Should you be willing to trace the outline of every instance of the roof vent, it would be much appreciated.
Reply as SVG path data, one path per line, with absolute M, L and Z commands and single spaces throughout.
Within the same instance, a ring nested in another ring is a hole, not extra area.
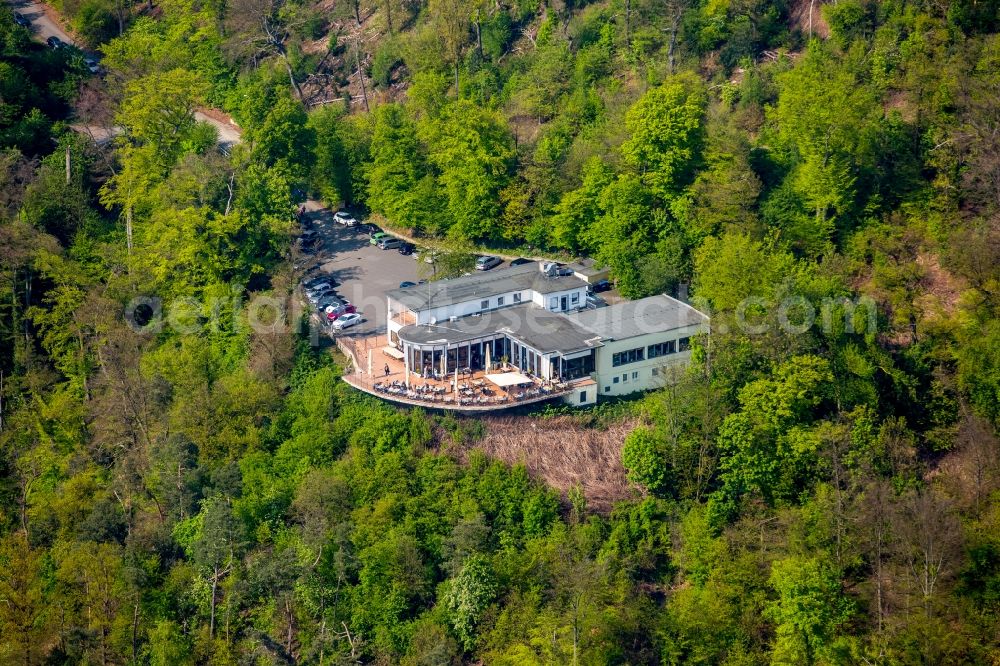
M 553 262 L 540 262 L 539 267 L 540 271 L 547 277 L 558 277 L 559 273 L 559 268 L 557 264 Z

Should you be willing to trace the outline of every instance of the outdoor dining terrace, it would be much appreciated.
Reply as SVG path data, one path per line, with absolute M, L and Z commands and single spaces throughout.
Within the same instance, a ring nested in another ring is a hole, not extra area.
M 594 383 L 589 378 L 574 382 L 548 382 L 499 365 L 488 370 L 464 368 L 445 375 L 436 370 L 423 374 L 407 369 L 392 347 L 386 345 L 385 335 L 363 338 L 338 338 L 338 347 L 352 359 L 353 371 L 344 375 L 344 381 L 358 389 L 387 400 L 404 404 L 460 411 L 487 411 L 513 408 L 554 399 L 571 393 L 583 383 Z

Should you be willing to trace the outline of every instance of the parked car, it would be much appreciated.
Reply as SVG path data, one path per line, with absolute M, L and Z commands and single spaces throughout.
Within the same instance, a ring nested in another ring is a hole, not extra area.
M 310 300 L 316 301 L 322 296 L 330 294 L 334 292 L 334 287 L 332 283 L 326 282 L 328 283 L 322 283 L 304 291 L 306 295 Z
M 502 260 L 498 257 L 489 255 L 481 256 L 476 260 L 476 271 L 484 271 L 489 270 L 501 264 Z
M 325 296 L 316 303 L 316 310 L 322 312 L 328 312 L 330 308 L 342 306 L 344 302 L 337 293 L 333 293 Z
M 398 249 L 399 254 L 404 255 L 411 255 L 414 251 L 416 247 L 413 243 L 407 242 L 403 242 Z
M 336 311 L 345 312 L 352 312 L 356 311 L 354 305 L 347 299 L 340 297 L 335 302 L 328 305 L 323 308 L 324 312 L 328 314 Z
M 18 25 L 22 27 L 29 28 L 31 24 L 29 20 L 25 16 L 19 12 L 14 12 L 13 15 L 14 22 Z
M 64 47 L 65 43 L 57 37 L 51 36 L 46 39 L 46 43 L 50 48 L 55 49 L 60 49 Z
M 517 266 L 526 264 L 534 262 L 533 260 L 521 257 L 515 259 L 510 262 L 510 266 Z
M 611 290 L 613 286 L 609 280 L 603 279 L 593 284 L 588 287 L 588 291 L 592 293 L 599 293 Z
M 84 63 L 90 73 L 95 74 L 99 74 L 103 71 L 99 63 L 96 59 L 88 57 L 89 58 L 84 58 Z
M 328 277 L 323 278 L 315 281 L 311 281 L 308 286 L 304 285 L 304 291 L 308 294 L 314 293 L 332 288 L 336 285 L 336 281 Z
M 404 241 L 400 239 L 393 237 L 389 236 L 385 236 L 379 240 L 378 247 L 383 250 L 395 249 L 400 247 Z
M 339 331 L 363 322 L 362 314 L 356 313 L 348 313 L 340 316 L 332 322 L 331 327 L 335 330 Z
M 330 323 L 343 316 L 356 313 L 356 308 L 353 304 L 345 303 L 339 306 L 329 307 L 326 310 L 327 322 Z
M 308 301 L 316 307 L 321 301 L 330 297 L 338 298 L 336 291 L 332 288 L 328 288 L 326 289 L 309 293 L 306 296 Z
M 379 231 L 374 233 L 370 234 L 370 244 L 374 245 L 378 245 L 382 238 L 390 237 L 388 233 L 381 231 Z
M 338 284 L 331 275 L 321 275 L 303 282 L 302 285 L 304 289 L 309 289 L 318 286 L 322 283 L 327 283 L 334 287 Z
M 585 303 L 585 307 L 589 309 L 595 309 L 604 307 L 608 304 L 603 299 L 597 296 L 592 294 L 588 294 Z
M 359 227 L 360 231 L 371 236 L 374 234 L 382 231 L 377 225 L 370 223 L 366 223 Z
M 358 221 L 351 215 L 345 211 L 341 210 L 334 214 L 334 220 L 339 224 L 350 227 L 358 225 Z

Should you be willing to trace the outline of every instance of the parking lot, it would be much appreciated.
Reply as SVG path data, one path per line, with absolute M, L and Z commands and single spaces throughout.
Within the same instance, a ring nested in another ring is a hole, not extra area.
M 386 291 L 398 288 L 401 282 L 408 281 L 416 282 L 430 277 L 431 266 L 418 261 L 417 254 L 402 255 L 395 249 L 383 250 L 371 244 L 368 234 L 359 227 L 347 227 L 336 223 L 331 212 L 310 202 L 306 207 L 307 228 L 315 230 L 321 239 L 314 252 L 300 256 L 309 265 L 319 265 L 318 273 L 329 273 L 338 284 L 337 293 L 352 302 L 365 319 L 362 324 L 348 329 L 347 333 L 353 335 L 365 335 L 385 331 L 387 312 Z
M 365 336 L 385 331 L 387 315 L 386 291 L 398 288 L 403 281 L 415 282 L 432 277 L 432 266 L 419 260 L 417 251 L 410 255 L 402 255 L 395 249 L 382 249 L 370 243 L 370 238 L 361 221 L 358 226 L 348 227 L 337 223 L 332 212 L 312 200 L 305 203 L 303 230 L 316 231 L 318 241 L 311 251 L 295 250 L 298 254 L 296 262 L 301 271 L 309 271 L 304 280 L 323 274 L 329 274 L 337 283 L 336 291 L 342 297 L 350 301 L 364 318 L 363 322 L 344 331 L 345 335 Z M 615 290 L 599 294 L 604 302 L 613 303 L 622 300 Z M 495 270 L 510 265 L 504 260 L 490 270 Z

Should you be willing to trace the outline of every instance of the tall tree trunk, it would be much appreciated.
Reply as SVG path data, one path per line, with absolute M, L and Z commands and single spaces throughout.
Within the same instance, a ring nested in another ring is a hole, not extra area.
M 370 112 L 370 110 L 364 78 L 364 74 L 361 68 L 360 53 L 360 43 L 356 42 L 355 54 L 356 58 L 356 69 L 363 95 L 363 99 L 366 112 Z
M 213 569 L 213 577 L 211 590 L 210 611 L 210 639 L 214 638 L 215 613 L 216 611 L 216 600 L 217 586 L 219 575 L 219 570 L 217 566 Z
M 483 50 L 481 28 L 481 9 L 477 7 L 476 14 L 475 25 L 476 29 L 477 47 L 478 53 L 481 59 L 483 58 Z
M 133 248 L 133 224 L 132 207 L 130 203 L 126 207 L 126 233 L 127 253 L 130 258 Z
M 625 42 L 626 52 L 630 50 L 631 46 L 630 40 L 631 20 L 631 0 L 625 0 Z
M 680 20 L 682 16 L 682 12 L 678 11 L 674 16 L 670 30 L 670 37 L 668 49 L 668 59 L 669 73 L 673 74 L 675 70 L 675 53 L 678 29 Z
M 279 52 L 284 63 L 289 80 L 297 98 L 300 102 L 304 102 L 304 96 L 302 91 L 294 76 L 292 69 L 283 48 Z

